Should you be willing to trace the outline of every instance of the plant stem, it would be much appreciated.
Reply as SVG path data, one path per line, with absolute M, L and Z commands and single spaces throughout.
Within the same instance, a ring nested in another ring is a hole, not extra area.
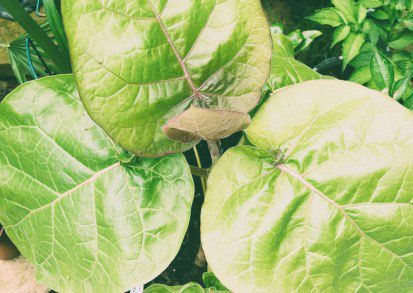
M 196 146 L 193 148 L 197 164 L 199 169 L 203 168 L 202 167 L 202 165 L 198 151 Z M 206 192 L 206 185 L 205 178 L 204 176 L 200 176 L 201 183 L 203 192 L 204 196 Z M 191 171 L 192 173 L 192 169 L 191 167 Z
M 208 143 L 208 147 L 210 152 L 212 163 L 213 166 L 216 163 L 220 156 L 219 143 L 219 141 L 212 141 L 208 140 L 207 143 Z
M 201 178 L 207 178 L 209 173 L 209 170 L 204 168 L 200 168 L 195 166 L 190 166 L 191 174 Z
M 33 19 L 29 16 L 21 5 L 16 1 L 4 0 L 0 0 L 0 4 L 8 11 L 19 24 L 36 43 L 41 47 L 56 66 L 62 73 L 71 73 L 71 68 L 70 64 L 62 53 L 54 43 L 51 39 Z

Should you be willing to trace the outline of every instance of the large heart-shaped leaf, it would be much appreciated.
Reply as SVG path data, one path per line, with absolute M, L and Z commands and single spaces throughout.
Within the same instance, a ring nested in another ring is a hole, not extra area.
M 385 95 L 353 83 L 333 80 L 314 80 L 276 91 L 257 113 L 247 131 L 248 138 L 255 146 L 239 146 L 228 151 L 213 168 L 208 181 L 208 189 L 202 215 L 202 243 L 210 267 L 225 286 L 236 292 L 299 292 L 326 291 L 349 292 L 361 291 L 394 292 L 410 292 L 413 286 L 413 114 Z
M 88 116 L 78 96 L 72 74 L 45 78 L 25 84 L 7 96 L 0 106 L 0 221 L 18 248 L 36 267 L 38 279 L 59 292 L 122 292 L 138 284 L 142 284 L 154 278 L 165 269 L 177 253 L 187 228 L 193 196 L 193 185 L 189 168 L 182 154 L 155 159 L 136 158 L 125 164 L 116 159 L 126 156 L 117 155 L 117 148 L 103 131 Z
M 268 76 L 271 54 L 270 31 L 259 0 L 159 0 L 115 0 L 101 1 L 67 0 L 62 2 L 63 15 L 75 74 L 82 100 L 91 117 L 121 146 L 140 156 L 154 156 L 186 150 L 194 144 L 184 144 L 168 139 L 160 128 L 171 118 L 181 113 L 193 103 L 207 108 L 229 110 L 246 113 L 254 107 L 259 100 L 261 89 Z

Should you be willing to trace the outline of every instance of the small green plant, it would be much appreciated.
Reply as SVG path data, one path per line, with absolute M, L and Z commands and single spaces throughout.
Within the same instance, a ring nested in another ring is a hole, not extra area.
M 361 0 L 356 3 L 354 0 L 332 0 L 334 7 L 325 8 L 320 10 L 307 18 L 323 25 L 327 25 L 335 28 L 332 38 L 331 47 L 342 42 L 343 65 L 343 69 L 355 58 L 361 53 L 364 44 L 367 42 L 379 47 L 381 51 L 386 51 L 388 47 L 394 50 L 395 58 L 399 64 L 406 63 L 402 67 L 406 73 L 411 73 L 412 60 L 411 55 L 411 51 L 402 51 L 412 45 L 413 41 L 412 20 L 413 22 L 413 8 L 410 0 Z
M 413 63 L 412 47 L 413 43 L 413 9 L 411 0 L 399 0 L 395 1 L 383 0 L 363 0 L 356 2 L 352 0 L 333 0 L 334 7 L 324 8 L 311 15 L 308 19 L 324 25 L 330 26 L 335 28 L 332 38 L 331 47 L 342 43 L 343 70 L 350 64 L 354 69 L 349 80 L 381 90 L 385 87 L 389 89 L 389 93 L 407 107 L 412 108 L 413 93 L 411 82 Z M 391 74 L 395 80 L 388 80 L 385 86 L 378 79 L 384 74 Z M 399 87 L 394 93 L 392 86 Z M 379 65 L 381 61 L 385 66 Z

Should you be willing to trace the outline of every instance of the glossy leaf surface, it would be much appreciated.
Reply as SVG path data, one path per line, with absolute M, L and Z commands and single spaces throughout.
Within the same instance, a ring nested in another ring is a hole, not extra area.
M 306 18 L 308 19 L 315 22 L 319 23 L 323 25 L 328 25 L 333 27 L 337 27 L 343 24 L 343 20 L 337 10 L 333 8 L 325 8 L 316 12 L 312 15 Z
M 24 84 L 8 95 L 0 105 L 0 221 L 19 250 L 35 265 L 38 279 L 59 292 L 123 292 L 138 284 L 145 284 L 163 271 L 177 254 L 188 225 L 193 194 L 193 184 L 189 168 L 183 155 L 176 155 L 155 159 L 136 158 L 127 164 L 119 162 L 115 147 L 101 128 L 94 123 L 87 114 L 78 96 L 72 74 L 45 78 Z
M 183 112 L 192 103 L 201 104 L 213 109 L 231 110 L 246 113 L 256 105 L 260 97 L 261 89 L 268 76 L 271 54 L 270 31 L 259 0 L 246 1 L 242 0 L 178 0 L 98 1 L 68 0 L 63 2 L 63 13 L 75 75 L 82 100 L 91 117 L 121 146 L 140 156 L 156 156 L 188 150 L 193 144 L 183 144 L 168 139 L 161 128 L 169 119 Z
M 411 292 L 413 282 L 413 114 L 385 95 L 353 83 L 333 80 L 315 80 L 278 90 L 259 110 L 247 131 L 248 138 L 254 146 L 238 146 L 225 153 L 212 170 L 208 182 L 208 189 L 202 215 L 202 243 L 210 267 L 225 286 L 236 292 L 369 292 Z
M 270 76 L 267 82 L 267 86 L 271 87 L 273 90 L 304 81 L 323 78 L 323 76 L 304 64 L 294 58 L 294 50 L 293 45 L 286 36 L 279 34 L 272 34 L 273 44 L 273 50 Z
M 361 33 L 350 33 L 346 39 L 344 41 L 342 46 L 343 56 L 343 70 L 347 67 L 348 63 L 352 60 L 357 56 L 358 56 L 364 43 L 365 43 L 365 35 Z

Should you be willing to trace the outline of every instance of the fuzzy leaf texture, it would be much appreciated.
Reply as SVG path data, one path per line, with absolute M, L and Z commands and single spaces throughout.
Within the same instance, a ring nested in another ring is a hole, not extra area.
M 227 151 L 213 168 L 208 179 L 208 189 L 201 216 L 202 243 L 210 268 L 229 290 L 240 292 L 411 292 L 413 283 L 413 114 L 386 95 L 351 82 L 332 80 L 313 80 L 279 90 L 260 108 L 246 132 L 249 140 L 254 146 L 239 146 Z
M 78 96 L 73 75 L 64 75 L 44 78 L 24 84 L 8 95 L 0 105 L 0 220 L 10 237 L 22 253 L 35 265 L 37 278 L 58 292 L 123 292 L 136 285 L 150 281 L 164 270 L 177 254 L 188 226 L 194 189 L 189 167 L 182 154 L 155 159 L 136 158 L 125 165 L 118 160 L 117 149 L 100 127 L 95 124 L 87 114 Z
M 194 143 L 184 144 L 169 139 L 160 129 L 172 118 L 180 114 L 192 104 L 206 108 L 248 113 L 259 101 L 261 89 L 267 78 L 270 66 L 271 50 L 270 30 L 259 0 L 138 0 L 134 1 L 122 0 L 99 1 L 95 0 L 67 0 L 62 2 L 63 16 L 69 43 L 75 77 L 77 81 L 81 98 L 91 118 L 106 131 L 111 138 L 124 148 L 140 156 L 151 157 L 188 150 Z

